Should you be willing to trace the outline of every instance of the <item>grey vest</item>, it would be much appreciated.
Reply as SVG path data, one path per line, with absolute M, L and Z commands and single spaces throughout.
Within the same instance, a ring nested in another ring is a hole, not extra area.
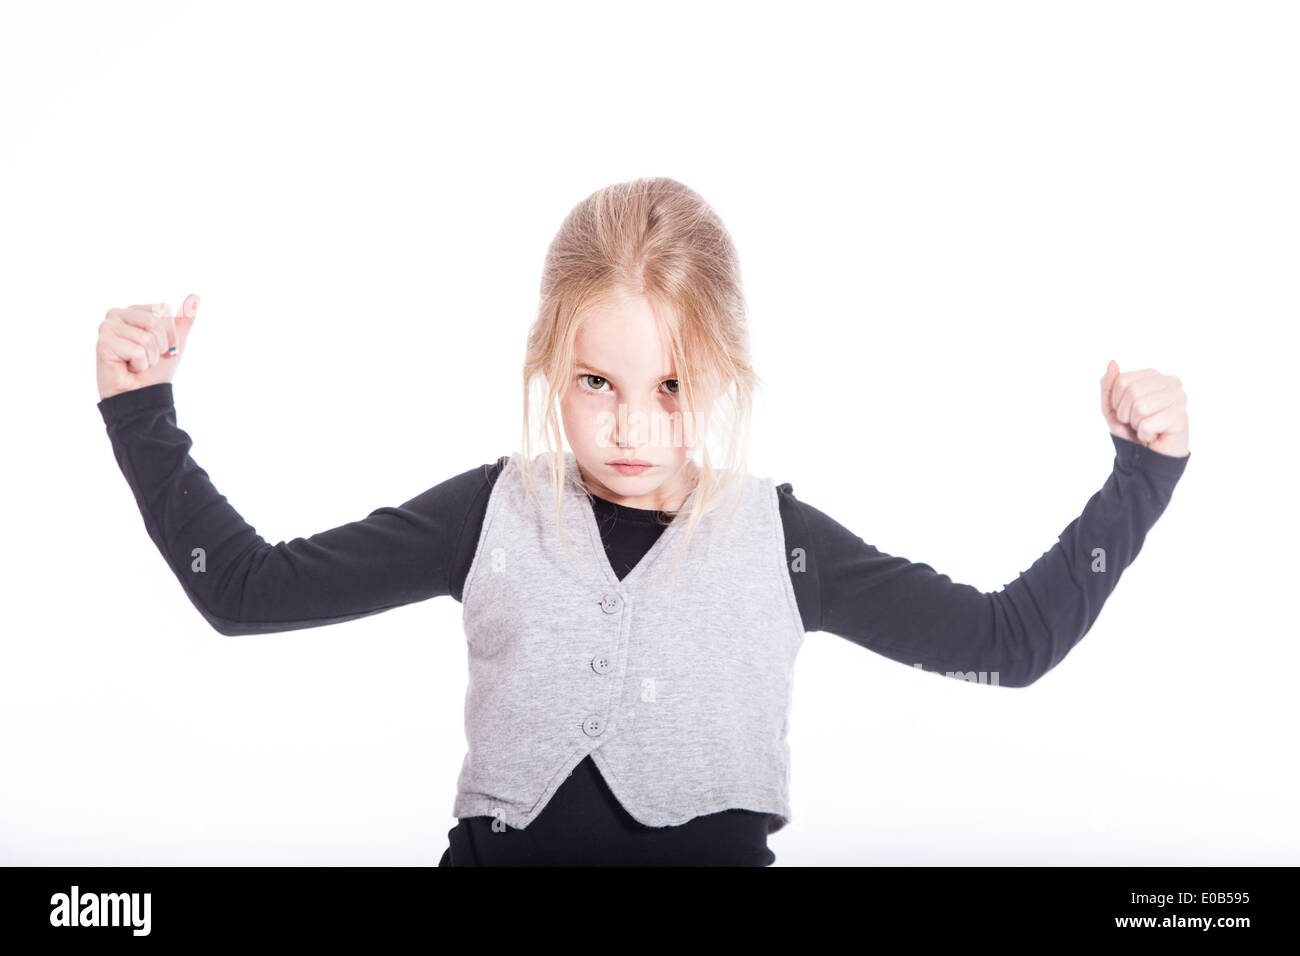
M 620 581 L 608 561 L 572 452 L 566 451 L 563 526 L 567 552 L 556 530 L 548 452 L 535 455 L 532 465 L 541 512 L 528 497 L 520 476 L 525 459 L 516 451 L 495 482 L 462 596 L 469 674 L 464 720 L 468 749 L 459 777 L 453 816 L 495 816 L 513 828 L 524 828 L 539 814 L 576 765 L 589 754 L 619 803 L 641 824 L 658 827 L 682 824 L 697 816 L 736 807 L 775 814 L 769 833 L 790 822 L 788 726 L 795 660 L 805 633 L 789 574 L 777 495 L 772 479 L 747 475 L 744 493 L 733 514 L 728 503 L 703 518 L 673 572 L 687 517 L 671 522 L 636 566 Z

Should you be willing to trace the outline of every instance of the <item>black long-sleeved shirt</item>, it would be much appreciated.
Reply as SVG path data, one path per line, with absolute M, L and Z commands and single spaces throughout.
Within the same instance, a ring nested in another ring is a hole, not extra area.
M 269 633 L 345 622 L 444 594 L 459 600 L 477 545 L 490 491 L 507 458 L 471 468 L 394 507 L 380 507 L 365 518 L 310 536 L 270 545 L 234 509 L 189 454 L 193 442 L 177 424 L 170 382 L 113 395 L 98 405 L 117 459 L 151 536 L 199 613 L 222 635 Z M 792 582 L 806 631 L 828 631 L 901 663 L 939 672 L 996 672 L 1000 686 L 1026 687 L 1056 665 L 1083 638 L 1169 500 L 1191 456 L 1168 457 L 1112 435 L 1116 453 L 1110 477 L 1048 551 L 999 592 L 982 592 L 922 564 L 881 552 L 819 510 L 797 499 L 789 482 L 777 487 Z M 700 863 L 767 865 L 776 859 L 767 845 L 768 816 L 740 808 L 702 816 L 676 827 L 645 828 L 622 809 L 588 756 L 527 829 L 493 833 L 489 816 L 461 819 L 452 831 L 443 864 L 472 865 L 619 863 Z M 622 578 L 653 544 L 669 516 L 596 498 L 593 506 L 609 560 Z M 1104 548 L 1105 573 L 1094 572 L 1094 548 Z M 195 572 L 195 548 L 203 548 L 204 571 Z

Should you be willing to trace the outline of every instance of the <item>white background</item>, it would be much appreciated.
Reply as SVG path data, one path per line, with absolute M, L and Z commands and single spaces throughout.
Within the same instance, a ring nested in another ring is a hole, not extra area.
M 0 683 L 0 862 L 11 864 L 436 864 L 444 850 L 461 757 L 466 660 L 459 605 L 448 596 L 329 628 L 230 639 L 208 628 L 149 539 L 96 410 L 93 343 L 107 308 L 202 295 L 201 310 L 174 390 L 195 459 L 268 543 L 311 534 L 362 517 L 518 447 L 522 355 L 546 246 L 569 208 L 602 184 L 666 174 L 699 190 L 727 222 L 742 256 L 762 392 L 750 471 L 774 477 L 878 547 L 995 591 L 1042 555 L 1108 477 L 1113 458 L 1097 387 L 1107 361 L 1179 375 L 1189 396 L 1192 461 L 1167 510 L 1084 641 L 1029 689 L 984 688 L 913 670 L 828 633 L 809 633 L 799 660 L 791 732 L 794 822 L 771 840 L 779 864 L 1293 864 L 1300 862 L 1295 733 L 1294 371 L 1300 243 L 1297 11 L 1283 3 L 471 4 L 168 3 L 5 3 L 0 19 L 0 275 L 5 315 L 4 621 Z

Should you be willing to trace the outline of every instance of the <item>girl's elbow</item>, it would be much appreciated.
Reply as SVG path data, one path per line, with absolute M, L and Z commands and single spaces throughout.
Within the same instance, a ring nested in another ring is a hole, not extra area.
M 207 620 L 212 629 L 222 636 L 235 636 L 239 633 L 230 623 L 221 619 L 208 617 Z

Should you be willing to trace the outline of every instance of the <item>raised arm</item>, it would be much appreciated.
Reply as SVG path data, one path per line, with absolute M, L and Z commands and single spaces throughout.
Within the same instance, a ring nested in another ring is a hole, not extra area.
M 1191 455 L 1173 458 L 1112 434 L 1115 454 L 1111 476 L 1059 536 L 1056 544 L 1009 584 L 995 592 L 984 592 L 935 571 L 930 565 L 883 553 L 814 507 L 794 499 L 790 485 L 782 485 L 782 506 L 787 532 L 787 554 L 802 546 L 807 557 L 802 583 L 792 568 L 807 629 L 831 632 L 901 663 L 941 673 L 986 674 L 985 681 L 1013 687 L 1028 686 L 1060 662 L 1091 628 L 1109 594 L 1140 551 L 1146 535 L 1166 507 Z M 1104 550 L 1104 572 L 1098 568 L 1096 549 Z
M 409 603 L 456 592 L 455 582 L 464 578 L 463 562 L 476 542 L 490 484 L 483 477 L 487 466 L 473 468 L 437 485 L 397 507 L 380 507 L 367 517 L 308 537 L 269 545 L 230 504 L 190 455 L 192 440 L 177 424 L 170 381 L 112 395 L 98 403 L 118 463 L 133 493 L 148 532 L 196 608 L 218 633 L 229 635 L 264 633 L 320 626 L 356 619 Z

